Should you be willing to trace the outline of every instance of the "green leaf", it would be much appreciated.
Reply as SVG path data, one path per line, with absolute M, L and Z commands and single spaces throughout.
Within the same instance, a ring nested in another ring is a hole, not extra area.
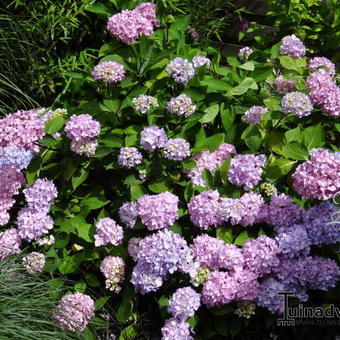
M 103 102 L 103 104 L 100 104 L 101 109 L 104 111 L 112 112 L 116 113 L 119 109 L 121 105 L 121 100 L 119 99 L 104 99 Z
M 249 61 L 239 66 L 238 67 L 244 70 L 253 71 L 255 67 L 254 63 L 251 61 Z
M 256 67 L 253 73 L 251 74 L 253 79 L 257 82 L 262 81 L 266 79 L 273 74 L 273 67 L 269 65 L 263 65 L 265 66 Z
M 110 296 L 103 296 L 101 297 L 95 301 L 95 311 L 97 311 L 101 309 L 108 301 L 110 298 Z
M 243 246 L 246 241 L 253 239 L 253 237 L 249 236 L 248 232 L 246 231 L 244 231 L 240 233 L 236 238 L 234 242 L 234 244 L 239 246 Z
M 213 188 L 214 186 L 214 177 L 210 171 L 206 169 L 204 169 L 202 173 L 202 177 L 205 183 L 208 188 Z
M 112 15 L 114 13 L 114 9 L 110 6 L 105 4 L 98 3 L 94 3 L 85 7 L 86 11 L 88 11 L 97 14 L 107 16 L 107 17 Z
M 233 96 L 237 96 L 241 95 L 245 93 L 250 89 L 254 89 L 254 90 L 258 89 L 258 87 L 254 79 L 249 77 L 248 77 L 244 79 L 240 84 L 233 88 L 228 91 L 228 94 Z
M 233 236 L 231 230 L 228 228 L 222 227 L 218 227 L 216 230 L 216 234 L 217 238 L 221 239 L 222 240 L 227 243 L 232 243 L 233 239 Z
M 92 243 L 94 240 L 93 236 L 95 231 L 94 232 L 94 227 L 90 224 L 84 223 L 80 223 L 82 224 L 77 224 L 75 227 L 77 234 L 79 237 L 87 242 Z
M 155 193 L 161 193 L 169 190 L 170 189 L 170 185 L 169 180 L 165 180 L 167 179 L 163 180 L 162 180 L 151 183 L 148 186 L 149 190 L 150 190 Z
M 51 134 L 51 135 L 57 132 L 62 128 L 65 123 L 65 118 L 62 116 L 58 116 L 46 122 L 45 127 L 45 131 L 47 134 Z
M 119 340 L 130 340 L 134 339 L 138 336 L 138 332 L 135 326 L 131 325 L 127 327 L 120 333 Z
M 321 125 L 314 125 L 316 126 L 311 126 L 306 128 L 303 132 L 303 142 L 307 149 L 310 150 L 314 148 L 324 147 L 323 146 L 325 141 L 325 134 L 323 129 Z
M 134 201 L 138 200 L 139 198 L 145 194 L 147 194 L 147 191 L 140 185 L 131 185 L 130 190 L 131 196 Z
M 282 155 L 288 158 L 296 160 L 308 160 L 308 152 L 304 146 L 296 142 L 292 142 L 285 144 L 282 148 Z
M 123 290 L 122 295 L 122 300 L 117 312 L 117 320 L 120 322 L 128 322 L 131 317 L 133 313 L 135 300 L 136 300 L 136 294 L 132 288 L 128 286 Z
M 280 158 L 269 164 L 266 168 L 266 177 L 272 179 L 276 179 L 284 176 L 288 174 L 289 173 L 296 162 L 285 158 Z
M 263 101 L 265 105 L 269 110 L 274 111 L 280 111 L 281 109 L 280 102 L 281 104 L 281 97 L 275 96 L 271 96 L 273 97 L 265 98 Z
M 270 133 L 268 141 L 269 146 L 272 151 L 278 154 L 282 154 L 282 149 L 284 145 L 285 141 L 285 138 L 283 133 L 273 132 L 271 133 Z
M 100 280 L 98 279 L 96 275 L 92 273 L 89 273 L 84 275 L 84 278 L 87 284 L 91 287 L 99 287 L 101 284 Z
M 227 57 L 228 64 L 231 66 L 236 67 L 240 65 L 240 61 L 234 56 L 231 56 Z
M 207 86 L 209 90 L 209 92 L 218 91 L 225 91 L 229 89 L 230 89 L 230 84 L 227 82 L 222 80 L 216 79 L 206 79 L 201 81 L 200 80 L 200 85 L 203 86 Z
M 89 173 L 86 169 L 82 168 L 77 171 L 77 172 L 72 178 L 71 183 L 72 181 L 72 186 L 74 190 L 86 180 L 89 174 Z
M 297 128 L 289 130 L 285 133 L 285 138 L 287 142 L 302 142 L 302 138 L 301 129 L 299 127 L 295 127 Z
M 203 138 L 198 140 L 198 141 L 193 149 L 193 152 L 197 152 L 203 150 L 214 151 L 218 146 L 224 142 L 225 135 L 222 133 L 220 133 L 204 139 Z
M 71 256 L 66 256 L 63 261 L 61 261 L 58 265 L 58 270 L 59 270 L 61 274 L 66 275 L 64 274 L 69 274 L 75 272 L 82 261 L 82 256 L 84 255 L 80 254 L 82 253 Z
M 227 318 L 221 317 L 215 317 L 214 321 L 214 325 L 216 330 L 220 335 L 228 337 L 227 336 L 229 335 L 228 328 L 228 323 L 226 319 Z
M 96 190 L 94 190 L 82 200 L 82 206 L 86 206 L 92 209 L 98 209 L 106 205 L 111 202 L 105 197 L 105 196 L 102 189 L 102 191 Z
M 217 104 L 215 104 L 209 107 L 204 110 L 205 114 L 199 121 L 203 124 L 204 123 L 208 123 L 213 122 L 219 111 L 219 105 Z
M 261 133 L 256 125 L 249 125 L 243 133 L 241 137 L 252 152 L 256 152 L 260 146 L 262 140 Z

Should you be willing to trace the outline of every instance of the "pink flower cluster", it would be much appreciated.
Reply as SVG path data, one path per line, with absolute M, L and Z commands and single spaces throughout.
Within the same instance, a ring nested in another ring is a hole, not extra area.
M 72 115 L 70 119 L 65 126 L 65 131 L 69 139 L 71 139 L 71 150 L 76 153 L 83 155 L 89 156 L 94 154 L 96 149 L 97 143 L 94 139 L 99 135 L 100 131 L 100 125 L 98 121 L 94 120 L 92 116 L 88 114 L 83 114 L 79 115 Z
M 101 62 L 97 65 L 95 66 L 93 71 L 92 74 L 94 79 L 97 80 L 102 81 L 106 83 L 115 83 L 121 81 L 125 78 L 125 74 L 124 65 L 118 63 L 114 61 L 107 61 L 105 62 Z
M 312 154 L 309 160 L 299 165 L 292 176 L 293 180 L 293 186 L 297 193 L 303 197 L 312 199 L 327 200 L 333 197 L 340 189 L 340 180 L 339 176 L 340 170 L 340 159 L 326 149 L 316 149 Z
M 158 148 L 163 148 L 165 145 L 167 141 L 167 136 L 165 130 L 156 126 L 150 126 L 145 128 L 141 131 L 140 138 L 140 143 L 142 147 L 146 150 L 150 152 L 154 151 Z
M 165 192 L 155 195 L 145 195 L 139 198 L 137 202 L 137 208 L 139 216 L 143 224 L 145 224 L 148 230 L 154 230 L 163 229 L 173 225 L 175 221 L 179 218 L 178 211 L 178 204 L 179 200 L 177 196 L 169 192 Z
M 231 144 L 223 143 L 213 152 L 206 151 L 202 151 L 198 153 L 193 156 L 192 160 L 196 162 L 196 166 L 194 168 L 187 172 L 188 177 L 189 177 L 192 184 L 202 186 L 204 187 L 206 184 L 202 176 L 203 170 L 206 169 L 213 173 L 219 167 L 229 158 L 231 157 L 231 154 L 236 153 L 235 147 Z
M 287 55 L 292 57 L 295 58 L 303 58 L 306 52 L 306 49 L 302 41 L 293 34 L 289 36 L 285 36 L 281 41 L 280 53 L 283 55 Z
M 63 297 L 54 312 L 53 319 L 57 324 L 66 329 L 70 331 L 83 331 L 86 327 L 91 318 L 95 316 L 94 311 L 95 308 L 93 299 L 87 295 L 80 293 L 75 293 L 77 294 L 66 295 Z
M 121 12 L 110 17 L 108 21 L 107 28 L 112 35 L 123 42 L 128 44 L 134 42 L 143 35 L 148 36 L 154 33 L 154 26 L 159 28 L 160 24 L 156 17 L 155 4 L 148 2 L 139 5 L 132 10 L 124 10 Z
M 0 260 L 2 260 L 11 255 L 20 253 L 21 251 L 20 247 L 22 241 L 17 229 L 16 228 L 12 228 L 4 231 L 0 232 Z
M 309 76 L 308 76 L 306 84 L 307 88 L 311 89 L 309 96 L 312 102 L 316 105 L 320 106 L 321 110 L 325 113 L 335 117 L 340 117 L 340 87 L 336 85 L 336 84 L 331 77 L 330 73 L 323 69 L 318 69 L 320 70 L 316 71 Z
M 12 207 L 15 202 L 13 196 L 18 194 L 20 188 L 24 182 L 24 178 L 22 174 L 19 170 L 15 168 L 10 166 L 11 167 L 0 167 L 0 226 L 7 224 L 10 218 L 8 211 Z
M 23 111 L 21 110 L 7 116 L 3 119 L 0 120 L 0 146 L 4 146 L 13 145 L 20 146 L 28 151 L 37 152 L 39 151 L 39 147 L 37 144 L 38 141 L 44 137 L 45 133 L 44 128 L 44 124 L 38 115 L 39 110 L 35 110 Z
M 101 218 L 96 224 L 96 234 L 94 235 L 95 241 L 95 246 L 104 246 L 110 244 L 114 246 L 116 246 L 122 243 L 123 239 L 123 228 L 116 223 L 113 219 L 109 218 Z
M 262 168 L 266 160 L 265 156 L 258 156 L 251 154 L 246 154 L 244 155 L 238 155 L 234 157 L 231 161 L 230 167 L 228 173 L 228 178 L 231 183 L 238 186 L 242 186 L 244 190 L 250 190 L 260 182 L 262 173 Z
M 308 68 L 311 72 L 317 71 L 320 67 L 324 67 L 328 69 L 328 73 L 331 75 L 335 75 L 336 71 L 335 66 L 335 64 L 331 62 L 328 58 L 322 57 L 315 57 L 309 61 Z
M 125 265 L 124 261 L 121 257 L 113 256 L 106 256 L 102 262 L 100 266 L 100 270 L 105 277 L 106 279 L 105 284 L 106 282 L 106 288 L 117 293 L 119 293 L 121 289 L 122 288 L 118 285 L 124 280 L 125 269 Z
M 244 121 L 249 124 L 260 124 L 261 121 L 263 116 L 268 110 L 267 108 L 260 106 L 253 106 L 248 110 L 246 111 L 243 117 Z
M 295 88 L 295 81 L 293 80 L 289 80 L 280 75 L 275 79 L 274 84 L 276 91 L 282 94 L 285 94 L 294 90 Z

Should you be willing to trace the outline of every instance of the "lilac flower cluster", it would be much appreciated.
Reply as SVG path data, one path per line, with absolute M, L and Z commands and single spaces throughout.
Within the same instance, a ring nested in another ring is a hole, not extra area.
M 204 169 L 206 169 L 213 173 L 216 169 L 218 167 L 222 166 L 223 162 L 230 158 L 232 153 L 236 153 L 235 147 L 231 144 L 223 143 L 213 152 L 206 151 L 202 151 L 194 155 L 192 159 L 196 162 L 196 167 L 187 172 L 188 177 L 189 177 L 192 184 L 202 186 L 206 185 L 204 180 L 202 177 L 202 173 Z
M 276 89 L 276 91 L 282 94 L 287 94 L 288 92 L 292 92 L 295 88 L 295 81 L 293 80 L 289 80 L 285 78 L 281 75 L 275 78 L 274 85 Z
M 305 93 L 294 91 L 296 92 L 290 92 L 288 93 L 282 98 L 281 103 L 281 107 L 284 113 L 291 113 L 295 115 L 300 118 L 310 115 L 312 110 L 313 110 L 313 106 L 310 99 L 308 95 L 304 94 Z
M 21 110 L 11 114 L 0 120 L 0 146 L 4 147 L 14 145 L 21 147 L 28 151 L 35 153 L 39 151 L 39 147 L 37 144 L 38 141 L 44 137 L 45 133 L 44 128 L 44 124 L 38 116 L 39 110 L 35 110 L 23 111 Z
M 210 59 L 204 56 L 200 56 L 198 55 L 199 56 L 194 56 L 192 60 L 195 69 L 196 69 L 205 65 L 207 66 L 205 67 L 210 67 L 211 62 Z
M 190 334 L 190 325 L 186 322 L 182 320 L 176 318 L 173 318 L 166 320 L 165 324 L 162 328 L 161 330 L 162 336 L 161 340 L 194 340 L 194 339 Z
M 290 197 L 284 194 L 278 195 L 273 195 L 268 205 L 267 211 L 266 222 L 271 225 L 275 228 L 276 232 L 278 232 L 283 229 L 287 228 L 297 223 L 299 223 L 302 217 L 302 208 L 298 204 L 294 203 Z
M 171 138 L 166 141 L 163 151 L 164 153 L 164 157 L 170 160 L 180 161 L 190 156 L 190 145 L 185 139 L 181 138 Z
M 37 240 L 43 235 L 48 233 L 53 227 L 53 220 L 48 214 L 52 205 L 53 205 L 54 201 L 57 196 L 57 190 L 53 182 L 46 179 L 38 179 L 34 184 L 23 191 L 24 193 L 27 206 L 20 210 L 17 217 L 17 222 L 20 237 L 23 239 L 28 241 Z
M 12 166 L 20 170 L 25 169 L 27 168 L 33 157 L 33 153 L 30 151 L 25 150 L 24 148 L 19 146 L 13 145 L 9 145 L 5 147 L 0 147 L 0 167 L 3 167 Z
M 167 106 L 167 110 L 171 113 L 181 116 L 188 117 L 194 113 L 196 109 L 196 105 L 193 105 L 192 100 L 192 99 L 185 94 L 181 94 L 178 96 L 173 98 L 168 102 Z
M 244 190 L 250 190 L 260 182 L 262 173 L 262 168 L 265 162 L 266 161 L 264 157 L 251 154 L 247 154 L 245 155 L 238 155 L 234 157 L 231 161 L 230 167 L 228 173 L 228 178 L 231 183 L 238 186 L 242 186 Z
M 331 62 L 328 58 L 322 57 L 315 57 L 309 61 L 308 67 L 309 71 L 313 72 L 318 70 L 319 67 L 324 67 L 328 69 L 328 73 L 331 75 L 335 75 L 336 71 L 335 66 L 335 64 Z
M 57 324 L 66 329 L 70 331 L 83 331 L 86 327 L 91 318 L 95 316 L 94 311 L 95 308 L 93 299 L 87 295 L 80 293 L 75 293 L 77 294 L 66 295 L 63 297 L 54 312 L 53 319 Z
M 136 261 L 138 260 L 138 252 L 140 241 L 143 239 L 139 237 L 134 237 L 129 240 L 127 249 L 129 254 L 135 262 Z
M 97 65 L 94 68 L 92 74 L 93 78 L 96 80 L 102 81 L 106 83 L 115 83 L 121 81 L 125 78 L 125 74 L 124 65 L 114 61 L 104 61 L 106 62 L 101 62 Z
M 142 155 L 138 150 L 137 148 L 133 147 L 122 147 L 120 150 L 118 157 L 118 164 L 129 169 L 141 164 L 143 160 L 143 156 Z
M 280 51 L 281 55 L 286 55 L 290 56 L 294 58 L 303 58 L 306 52 L 306 49 L 302 41 L 293 34 L 294 35 L 286 36 L 281 40 L 281 44 Z
M 183 237 L 176 233 L 166 230 L 161 230 L 154 234 L 147 236 L 139 242 L 137 253 L 137 264 L 133 270 L 131 281 L 136 290 L 144 294 L 152 291 L 156 291 L 162 284 L 167 275 L 172 273 L 178 270 L 187 272 L 188 268 L 193 259 L 192 252 Z
M 334 82 L 329 73 L 323 69 L 318 69 L 320 70 L 316 71 L 309 76 L 308 76 L 306 84 L 307 88 L 311 89 L 309 96 L 312 102 L 316 105 L 320 106 L 323 112 L 332 116 L 337 117 L 340 115 L 340 87 Z
M 138 216 L 137 203 L 133 202 L 126 202 L 120 207 L 118 212 L 120 219 L 125 225 L 128 228 L 133 228 L 135 225 Z
M 118 39 L 125 43 L 132 43 L 136 41 L 139 37 L 143 35 L 148 36 L 154 33 L 154 26 L 159 28 L 160 24 L 156 18 L 155 8 L 155 4 L 148 2 L 139 5 L 132 10 L 124 10 L 117 14 L 116 14 L 109 18 L 108 22 L 107 27 L 110 33 Z
M 195 69 L 193 64 L 186 59 L 185 59 L 177 57 L 170 61 L 167 66 L 165 70 L 169 76 L 169 77 L 173 78 L 175 82 L 181 83 L 185 83 L 195 76 Z
M 306 230 L 308 234 L 308 238 L 311 244 L 318 245 L 326 244 L 339 243 L 340 241 L 340 223 L 336 216 L 337 212 L 339 215 L 339 209 L 336 205 L 329 202 L 323 202 L 320 204 L 315 206 L 308 210 L 303 213 L 303 222 L 306 227 Z
M 122 243 L 123 239 L 123 228 L 116 223 L 113 219 L 109 218 L 101 218 L 96 224 L 96 234 L 94 235 L 95 241 L 95 246 L 104 246 L 110 244 L 116 246 Z
M 41 212 L 48 213 L 56 198 L 58 194 L 57 189 L 53 182 L 49 180 L 45 179 L 41 179 L 39 178 L 34 184 L 30 186 L 23 190 L 27 206 L 30 210 L 40 211 Z
M 33 252 L 23 257 L 22 261 L 24 266 L 28 273 L 33 274 L 38 272 L 42 272 L 46 262 L 44 254 L 37 252 Z
M 153 107 L 157 107 L 158 105 L 157 99 L 154 97 L 142 94 L 137 97 L 132 99 L 132 102 L 136 110 L 139 111 L 144 114 Z
M 268 110 L 267 108 L 260 106 L 253 106 L 248 110 L 246 111 L 243 117 L 244 121 L 249 124 L 260 124 L 261 121 L 263 116 Z
M 18 194 L 20 188 L 24 182 L 24 178 L 21 172 L 17 169 L 11 166 L 5 167 L 0 167 L 0 226 L 7 224 L 10 218 L 8 211 L 12 207 L 15 202 L 13 196 Z
M 163 229 L 173 225 L 175 221 L 179 218 L 178 211 L 178 204 L 179 200 L 177 196 L 169 192 L 166 192 L 155 195 L 144 195 L 138 199 L 137 204 L 137 208 L 138 214 L 141 219 L 142 223 L 146 225 L 148 230 L 154 230 Z
M 143 146 L 145 150 L 151 152 L 157 149 L 158 148 L 162 148 L 166 145 L 167 139 L 167 137 L 164 129 L 156 126 L 150 126 L 145 128 L 141 131 L 140 138 L 140 142 L 141 146 Z
M 217 226 L 221 224 L 223 220 L 219 212 L 220 196 L 217 190 L 207 190 L 193 197 L 192 197 L 188 205 L 188 210 L 192 223 L 196 226 L 202 229 L 206 229 L 211 226 Z
M 326 149 L 316 149 L 312 154 L 309 160 L 299 165 L 296 169 L 292 176 L 293 180 L 293 186 L 296 192 L 303 197 L 306 198 L 325 200 L 332 198 L 340 189 L 340 179 L 338 174 L 340 173 L 340 159 Z
M 250 55 L 254 52 L 253 49 L 247 46 L 242 48 L 239 51 L 238 55 L 239 59 L 243 61 L 247 61 Z
M 172 296 L 169 301 L 168 308 L 168 312 L 172 314 L 172 316 L 185 321 L 188 318 L 193 316 L 200 306 L 200 301 L 201 295 L 194 290 L 190 287 L 184 287 L 186 288 L 181 288 L 176 291 Z
M 18 230 L 15 228 L 11 228 L 0 232 L 0 260 L 2 260 L 11 255 L 20 253 L 21 239 L 19 235 Z
M 125 265 L 124 261 L 121 257 L 113 256 L 106 256 L 102 262 L 100 266 L 100 270 L 105 277 L 106 278 L 105 285 L 106 283 L 106 288 L 117 293 L 119 293 L 121 289 L 122 288 L 118 285 L 124 280 L 125 269 Z
M 100 125 L 98 121 L 94 120 L 92 116 L 87 114 L 82 114 L 80 115 L 72 115 L 70 119 L 65 126 L 65 131 L 68 138 L 72 140 L 71 146 L 71 150 L 76 153 L 83 155 L 89 156 L 94 154 L 97 146 L 95 139 L 100 133 Z

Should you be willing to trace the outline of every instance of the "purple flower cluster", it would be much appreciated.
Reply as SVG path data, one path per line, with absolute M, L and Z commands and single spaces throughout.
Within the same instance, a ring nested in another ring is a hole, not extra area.
M 276 91 L 282 94 L 286 94 L 289 92 L 293 91 L 295 88 L 295 81 L 293 80 L 288 80 L 281 75 L 275 78 L 274 85 L 276 89 Z
M 82 114 L 80 115 L 72 115 L 70 119 L 65 126 L 65 131 L 68 138 L 72 140 L 71 147 L 72 151 L 81 155 L 87 155 L 85 156 L 93 155 L 97 146 L 97 143 L 94 139 L 99 135 L 100 131 L 100 125 L 98 121 L 94 120 L 92 116 L 87 114 Z
M 192 262 L 193 258 L 191 250 L 183 237 L 176 233 L 167 230 L 163 230 L 148 236 L 141 240 L 137 248 L 137 264 L 134 268 L 131 281 L 136 290 L 144 294 L 152 291 L 156 291 L 162 284 L 167 275 L 178 270 L 185 272 L 187 272 L 188 265 Z
M 243 61 L 247 61 L 250 55 L 254 52 L 253 49 L 247 46 L 245 47 L 240 49 L 238 55 L 239 59 Z
M 167 110 L 171 113 L 181 116 L 188 117 L 194 113 L 196 109 L 196 105 L 193 105 L 192 100 L 191 98 L 184 94 L 180 94 L 179 96 L 173 98 L 168 102 L 167 106 Z
M 54 312 L 53 320 L 59 325 L 64 328 L 70 331 L 83 331 L 86 327 L 91 318 L 95 316 L 94 311 L 95 308 L 93 299 L 87 295 L 80 293 L 75 293 L 77 294 L 65 295 L 61 300 Z
M 137 97 L 132 99 L 132 104 L 133 102 L 134 108 L 138 111 L 139 111 L 144 114 L 153 107 L 157 107 L 158 105 L 157 99 L 154 97 L 142 94 Z
M 28 273 L 33 274 L 38 272 L 42 272 L 46 262 L 44 254 L 37 252 L 33 252 L 23 257 L 22 261 L 24 266 Z
M 161 340 L 194 340 L 194 339 L 190 334 L 190 325 L 186 322 L 182 320 L 176 318 L 173 318 L 166 320 L 165 324 L 162 328 L 161 330 L 162 336 Z
M 202 186 L 204 187 L 206 185 L 204 180 L 202 177 L 202 173 L 204 169 L 206 169 L 213 173 L 216 169 L 218 167 L 222 166 L 223 162 L 230 158 L 232 153 L 236 153 L 235 147 L 231 144 L 223 143 L 213 152 L 206 151 L 202 151 L 194 155 L 192 159 L 196 162 L 196 167 L 187 172 L 188 177 L 189 177 L 192 184 Z
M 290 197 L 284 194 L 278 195 L 273 195 L 268 205 L 267 211 L 266 222 L 274 227 L 276 232 L 278 232 L 282 229 L 288 228 L 295 224 L 300 222 L 302 215 L 303 210 L 298 204 L 294 203 Z
M 303 58 L 306 52 L 306 49 L 302 41 L 293 34 L 294 35 L 286 36 L 281 40 L 281 44 L 280 51 L 281 55 L 286 55 L 290 56 L 294 58 Z
M 248 110 L 246 111 L 243 117 L 244 121 L 249 124 L 260 124 L 261 121 L 263 116 L 268 110 L 267 108 L 260 106 L 253 106 Z
M 146 150 L 150 152 L 154 151 L 158 148 L 162 148 L 166 145 L 167 139 L 167 137 L 164 129 L 156 126 L 150 126 L 145 128 L 141 131 L 140 138 L 140 143 L 142 147 Z
M 281 103 L 281 107 L 284 113 L 291 113 L 295 115 L 300 118 L 310 115 L 312 110 L 313 110 L 313 106 L 310 99 L 308 95 L 304 94 L 305 93 L 294 91 L 296 92 L 290 92 L 288 93 L 282 98 Z
M 323 112 L 332 116 L 337 117 L 340 115 L 340 88 L 333 80 L 328 72 L 322 69 L 318 69 L 320 70 L 316 71 L 309 76 L 308 76 L 306 84 L 307 88 L 311 89 L 309 96 L 312 102 L 316 105 L 320 106 Z
M 336 71 L 335 66 L 335 64 L 331 62 L 328 58 L 322 57 L 315 57 L 309 61 L 308 67 L 309 71 L 313 72 L 317 70 L 318 70 L 319 67 L 324 67 L 328 69 L 328 73 L 331 75 L 335 75 Z
M 312 154 L 309 160 L 299 165 L 292 176 L 293 178 L 293 186 L 296 192 L 303 197 L 306 198 L 325 200 L 332 198 L 340 189 L 340 179 L 338 174 L 340 173 L 340 159 L 326 149 L 316 149 Z
M 158 27 L 161 25 L 156 18 L 155 4 L 148 2 L 139 5 L 132 10 L 124 10 L 121 12 L 110 17 L 108 21 L 107 28 L 111 34 L 121 41 L 125 43 L 132 43 L 136 41 L 139 37 L 143 35 L 148 36 L 154 33 L 154 26 Z
M 135 225 L 138 216 L 137 203 L 133 202 L 126 202 L 120 207 L 118 212 L 120 219 L 125 225 L 128 228 L 133 228 Z
M 110 244 L 116 246 L 122 243 L 123 239 L 123 228 L 116 223 L 113 219 L 109 218 L 101 218 L 96 224 L 96 234 L 94 235 L 95 241 L 95 246 L 104 246 Z
M 138 260 L 138 252 L 140 241 L 143 239 L 139 237 L 134 237 L 129 240 L 127 249 L 129 254 L 135 262 L 136 261 Z
M 8 211 L 12 207 L 15 202 L 13 196 L 18 194 L 20 189 L 24 182 L 24 178 L 21 172 L 17 169 L 11 166 L 7 167 L 0 167 L 0 226 L 7 224 L 10 218 Z
M 143 156 L 142 155 L 138 150 L 137 148 L 133 147 L 122 147 L 118 156 L 118 164 L 129 169 L 141 164 L 143 160 Z
M 338 218 L 339 212 L 339 208 L 335 205 L 329 202 L 322 202 L 321 204 L 317 205 L 306 211 L 303 215 L 303 222 L 306 228 L 308 235 L 311 244 L 320 245 L 325 244 L 340 243 L 340 222 Z
M 23 147 L 14 145 L 9 145 L 5 147 L 0 147 L 0 167 L 3 168 L 3 167 L 12 166 L 20 170 L 25 169 L 27 168 L 33 157 L 33 153 L 30 151 L 25 150 Z
M 141 219 L 142 223 L 146 225 L 148 230 L 154 230 L 163 229 L 173 225 L 175 221 L 179 218 L 178 211 L 178 204 L 179 200 L 177 196 L 169 192 L 166 192 L 155 195 L 145 195 L 139 198 L 137 202 L 137 208 L 138 214 Z
M 168 312 L 172 314 L 172 316 L 185 321 L 188 318 L 193 316 L 200 306 L 200 301 L 201 295 L 194 290 L 190 287 L 184 287 L 186 288 L 181 288 L 176 291 L 172 296 L 169 301 Z
M 125 78 L 125 74 L 124 65 L 121 64 L 114 61 L 104 61 L 106 62 L 101 62 L 97 65 L 94 68 L 92 74 L 93 78 L 96 80 L 102 81 L 106 83 L 115 83 L 121 81 Z
M 5 117 L 4 119 L 0 119 L 0 146 L 4 147 L 14 145 L 21 147 L 28 151 L 35 153 L 39 151 L 39 147 L 37 144 L 38 141 L 44 137 L 45 133 L 44 128 L 44 124 L 38 116 L 39 110 L 20 111 L 21 110 L 16 112 Z
M 170 160 L 180 161 L 190 156 L 190 145 L 185 139 L 181 138 L 171 138 L 173 139 L 168 139 L 165 144 L 163 151 L 164 153 L 164 157 Z
M 192 60 L 195 69 L 196 69 L 205 65 L 207 66 L 205 67 L 210 67 L 211 62 L 210 59 L 204 56 L 194 56 Z
M 23 190 L 27 206 L 20 210 L 17 217 L 17 223 L 20 237 L 23 239 L 28 241 L 37 240 L 43 235 L 48 233 L 53 227 L 53 220 L 48 214 L 58 193 L 56 188 L 53 182 L 46 179 L 38 179 L 33 185 Z
M 211 226 L 216 226 L 220 225 L 223 221 L 219 211 L 220 196 L 217 190 L 207 190 L 193 197 L 192 197 L 188 205 L 188 210 L 192 223 L 196 226 L 202 229 L 206 229 Z
M 195 76 L 195 69 L 193 64 L 186 59 L 185 59 L 177 57 L 176 58 L 169 62 L 167 66 L 166 65 L 166 70 L 167 74 L 177 82 L 180 83 L 185 83 Z
M 58 194 L 57 189 L 53 182 L 49 180 L 45 179 L 41 179 L 39 178 L 34 184 L 30 186 L 23 190 L 28 209 L 46 213 L 48 213 L 56 198 Z
M 237 271 L 232 271 L 228 272 L 214 271 L 208 275 L 208 281 L 204 284 L 202 292 L 202 301 L 208 308 L 221 306 L 229 303 L 233 301 L 252 300 L 257 296 L 259 287 L 256 275 L 251 270 L 241 270 Z
M 251 154 L 247 154 L 243 155 L 238 155 L 234 157 L 231 161 L 230 167 L 228 173 L 228 178 L 231 183 L 238 186 L 242 186 L 244 190 L 250 190 L 260 182 L 262 173 L 262 168 L 265 162 L 264 157 Z
M 100 270 L 106 279 L 105 284 L 106 284 L 106 288 L 117 293 L 119 293 L 121 289 L 122 288 L 118 285 L 124 280 L 125 269 L 125 265 L 124 261 L 121 257 L 113 256 L 106 256 L 102 262 L 100 266 Z
M 16 228 L 12 228 L 4 231 L 0 232 L 0 260 L 2 260 L 11 255 L 20 253 L 21 252 L 20 248 L 21 244 L 21 237 L 20 237 L 17 229 Z

